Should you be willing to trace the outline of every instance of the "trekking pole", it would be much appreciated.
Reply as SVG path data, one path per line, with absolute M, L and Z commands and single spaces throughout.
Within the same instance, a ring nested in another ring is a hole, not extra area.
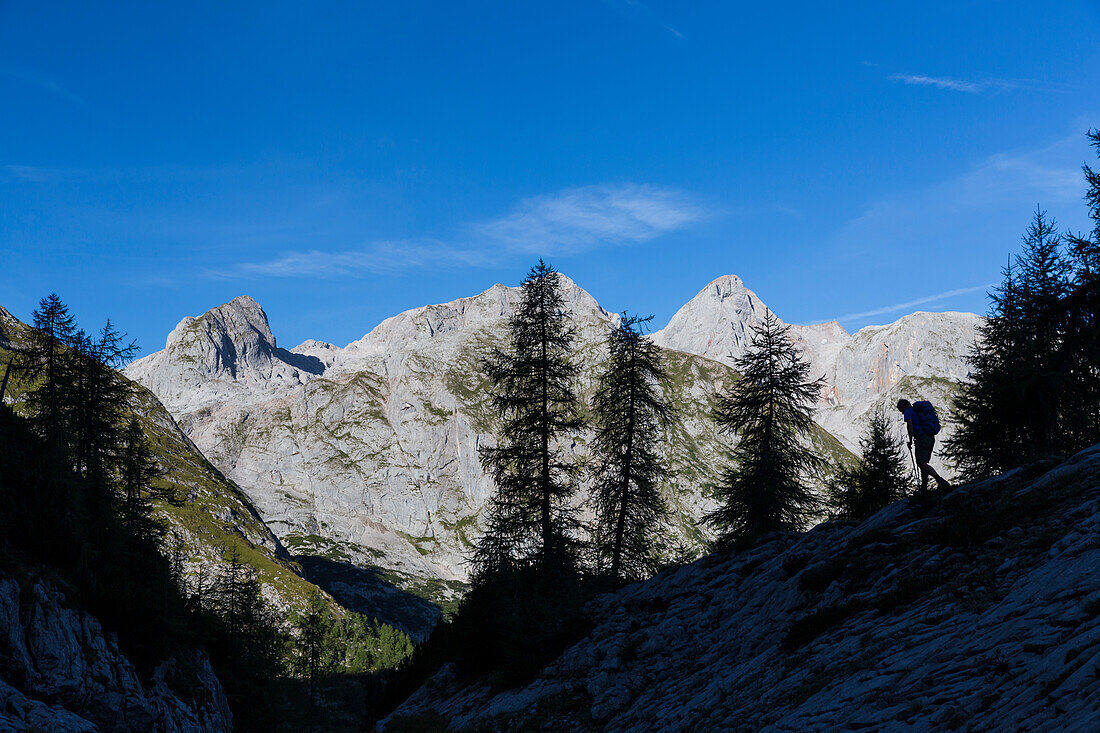
M 920 477 L 919 469 L 915 460 L 915 456 L 913 452 L 912 441 L 909 441 L 907 444 L 913 467 L 915 480 L 919 481 Z

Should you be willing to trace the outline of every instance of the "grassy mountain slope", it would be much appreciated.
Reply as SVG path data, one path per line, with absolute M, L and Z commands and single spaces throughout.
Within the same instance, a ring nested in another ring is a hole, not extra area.
M 297 565 L 263 522 L 245 494 L 207 461 L 180 429 L 154 395 L 134 382 L 135 407 L 164 475 L 158 481 L 186 499 L 182 506 L 160 505 L 157 510 L 184 539 L 188 565 L 194 572 L 201 565 L 221 560 L 235 550 L 243 561 L 256 568 L 267 590 L 266 595 L 282 608 L 303 607 L 314 586 L 303 578 Z M 8 364 L 12 351 L 26 336 L 29 328 L 0 307 L 0 370 Z M 9 382 L 5 399 L 18 412 L 22 404 L 20 397 L 25 387 L 15 374 Z

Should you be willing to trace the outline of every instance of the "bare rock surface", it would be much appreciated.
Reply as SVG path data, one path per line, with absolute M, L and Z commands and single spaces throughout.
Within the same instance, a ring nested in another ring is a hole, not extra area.
M 361 566 L 376 566 L 385 581 L 439 601 L 455 596 L 466 576 L 465 558 L 478 531 L 478 515 L 493 489 L 479 462 L 478 448 L 491 443 L 498 417 L 489 406 L 481 359 L 506 339 L 506 321 L 519 299 L 519 289 L 497 285 L 476 296 L 410 310 L 383 321 L 365 336 L 343 348 L 309 340 L 289 353 L 314 359 L 319 369 L 291 371 L 276 349 L 265 317 L 244 297 L 182 322 L 168 339 L 167 348 L 132 364 L 125 373 L 154 391 L 187 434 L 218 469 L 246 491 L 264 519 L 292 554 L 325 558 L 346 568 L 349 581 Z M 682 535 L 696 545 L 702 538 L 694 522 L 711 504 L 704 491 L 708 467 L 717 464 L 723 444 L 707 416 L 714 391 L 733 377 L 730 368 L 705 358 L 669 351 L 672 398 L 683 412 L 684 422 L 669 432 L 670 458 L 678 469 L 678 482 L 667 490 Z M 576 388 L 587 398 L 604 357 L 603 337 L 619 321 L 576 284 L 563 276 L 565 306 L 577 331 L 577 357 L 583 368 Z M 577 434 L 563 446 L 583 462 L 586 457 L 587 434 Z M 844 450 L 823 431 L 815 439 L 829 450 Z
M 714 555 L 594 600 L 586 610 L 593 627 L 524 687 L 494 691 L 485 680 L 463 680 L 452 666 L 443 669 L 378 727 L 382 730 L 446 730 L 665 731 L 710 730 L 781 731 L 836 730 L 1096 731 L 1100 725 L 1100 539 L 1100 445 L 1067 460 L 1034 465 L 921 502 L 902 500 L 862 523 L 825 523 L 806 533 L 776 535 L 757 546 L 727 555 Z
M 95 618 L 67 603 L 65 595 L 46 580 L 34 577 L 20 581 L 8 576 L 0 576 L 0 731 L 157 731 L 165 733 L 227 733 L 233 729 L 232 717 L 222 689 L 207 660 L 196 652 L 187 659 L 168 659 L 158 666 L 149 679 L 141 680 L 134 667 Z
M 389 318 L 345 348 L 310 340 L 288 352 L 277 347 L 266 316 L 254 300 L 243 296 L 195 318 L 184 318 L 168 338 L 165 349 L 133 363 L 125 373 L 154 392 L 206 457 L 244 491 L 282 543 L 295 555 L 327 558 L 329 572 L 344 567 L 348 586 L 360 567 L 377 567 L 381 581 L 439 602 L 456 596 L 467 571 L 465 560 L 478 529 L 478 516 L 493 489 L 480 465 L 477 449 L 491 443 L 498 418 L 489 406 L 481 362 L 487 351 L 506 340 L 506 320 L 519 301 L 519 289 L 497 284 L 476 296 L 410 310 Z M 886 327 L 872 327 L 851 336 L 835 323 L 795 327 L 795 340 L 827 380 L 817 417 L 823 428 L 812 440 L 829 460 L 844 460 L 856 445 L 866 414 L 899 390 L 929 386 L 912 380 L 926 377 L 939 392 L 913 395 L 948 400 L 979 317 L 968 314 L 915 314 Z M 709 415 L 712 396 L 735 376 L 729 367 L 744 350 L 768 307 L 734 275 L 716 279 L 680 310 L 653 339 L 666 348 L 672 377 L 670 400 L 680 409 L 684 424 L 670 431 L 665 440 L 678 482 L 666 490 L 681 541 L 699 547 L 706 536 L 695 523 L 712 504 L 706 488 L 728 442 L 716 433 Z M 563 276 L 565 306 L 577 330 L 577 359 L 583 367 L 577 390 L 586 399 L 604 358 L 603 337 L 618 320 L 575 283 Z M 584 463 L 588 433 L 570 436 L 565 447 Z
M 964 312 L 915 312 L 885 326 L 868 326 L 851 335 L 838 322 L 790 326 L 793 343 L 811 363 L 813 378 L 825 377 L 816 415 L 817 422 L 850 449 L 856 451 L 870 411 L 895 404 L 898 397 L 932 400 L 945 418 L 959 383 L 967 376 L 967 354 L 976 337 L 982 317 Z M 715 279 L 677 312 L 666 327 L 654 334 L 654 340 L 662 346 L 711 358 L 730 365 L 747 350 L 753 327 L 759 323 L 768 307 L 734 275 Z M 945 420 L 941 440 L 951 436 L 950 422 Z

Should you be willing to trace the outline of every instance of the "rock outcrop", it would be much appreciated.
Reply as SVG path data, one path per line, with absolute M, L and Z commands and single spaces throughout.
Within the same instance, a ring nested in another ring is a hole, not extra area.
M 868 326 L 851 335 L 836 322 L 808 325 L 790 325 L 793 342 L 812 364 L 812 376 L 825 378 L 816 414 L 817 422 L 852 450 L 856 449 L 870 411 L 888 406 L 891 410 L 898 397 L 933 400 L 945 413 L 967 371 L 966 354 L 975 340 L 982 317 L 967 312 L 916 312 L 885 326 Z M 729 275 L 711 282 L 675 314 L 666 327 L 654 334 L 654 340 L 662 346 L 704 356 L 730 365 L 747 350 L 753 327 L 760 323 L 767 308 L 736 276 Z M 940 440 L 951 436 L 951 423 L 947 420 Z
M 1100 555 L 1100 445 L 1070 459 L 1027 467 L 985 482 L 961 487 L 927 502 L 901 501 L 860 524 L 825 523 L 804 534 L 783 534 L 731 555 L 714 555 L 594 600 L 586 610 L 593 627 L 527 684 L 504 692 L 480 680 L 464 680 L 445 667 L 378 727 L 382 730 L 544 730 L 567 731 L 735 730 L 778 731 L 841 730 L 1095 731 L 1100 723 Z
M 349 589 L 357 566 L 375 566 L 384 582 L 439 601 L 455 596 L 466 573 L 465 557 L 477 532 L 478 514 L 493 489 L 478 461 L 478 448 L 492 441 L 497 417 L 488 406 L 480 359 L 506 338 L 506 320 L 519 300 L 519 289 L 497 285 L 476 296 L 418 308 L 393 316 L 344 348 L 309 340 L 288 353 L 278 348 L 262 309 L 244 296 L 195 318 L 185 318 L 170 335 L 165 349 L 133 363 L 125 372 L 155 392 L 193 442 L 219 470 L 243 488 L 278 538 L 296 555 L 328 558 L 330 575 L 344 568 Z M 667 350 L 672 378 L 671 395 L 684 420 L 665 440 L 678 479 L 665 495 L 675 510 L 677 530 L 686 543 L 700 546 L 704 538 L 695 522 L 712 505 L 704 490 L 726 444 L 709 418 L 711 396 L 735 376 L 729 366 L 744 350 L 768 307 L 734 275 L 710 283 L 653 338 Z M 867 411 L 917 378 L 947 375 L 940 384 L 951 389 L 977 317 L 966 314 L 917 314 L 880 331 L 871 328 L 850 336 L 837 323 L 795 328 L 796 339 L 828 381 L 818 415 L 823 428 L 813 438 L 816 447 L 834 461 L 851 456 L 828 432 L 834 429 L 850 450 L 855 446 Z M 577 329 L 577 358 L 584 368 L 577 389 L 587 397 L 604 358 L 603 337 L 618 320 L 581 288 L 563 276 L 565 306 Z M 585 461 L 587 433 L 569 437 L 568 449 Z M 940 341 L 912 340 L 920 328 L 944 333 Z
M 45 579 L 32 577 L 21 581 L 0 574 L 0 730 L 77 732 L 118 731 L 177 733 L 228 733 L 233 730 L 232 716 L 220 684 L 206 659 L 197 652 L 162 662 L 148 679 L 141 679 L 112 636 L 105 633 L 96 619 L 67 603 L 66 595 Z
M 233 373 L 216 365 L 231 361 L 221 353 L 242 353 L 239 343 L 274 343 L 265 320 L 249 307 L 237 318 L 243 298 L 181 323 L 169 339 L 167 348 L 134 363 L 125 372 L 158 393 L 189 437 L 223 473 L 245 489 L 267 523 L 294 554 L 330 560 L 327 571 L 346 570 L 345 591 L 353 585 L 357 566 L 375 566 L 386 582 L 440 600 L 455 596 L 465 575 L 465 556 L 477 531 L 478 514 L 493 489 L 479 463 L 478 448 L 492 441 L 496 416 L 488 405 L 481 358 L 506 338 L 506 321 L 519 299 L 519 289 L 497 285 L 476 296 L 410 310 L 388 319 L 344 349 L 309 340 L 291 353 L 314 359 L 322 368 L 278 379 L 255 367 Z M 729 367 L 691 355 L 669 351 L 673 395 L 685 418 L 669 437 L 671 459 L 679 470 L 679 482 L 667 492 L 684 535 L 699 543 L 695 520 L 711 503 L 702 493 L 708 467 L 716 464 L 723 445 L 707 416 L 713 390 L 733 377 Z M 584 368 L 577 388 L 587 396 L 603 357 L 603 339 L 618 317 L 605 311 L 588 293 L 563 276 L 565 306 L 577 330 L 578 358 Z M 567 448 L 584 461 L 586 433 L 570 437 Z M 844 452 L 823 430 L 814 438 L 824 449 Z M 245 333 L 233 335 L 224 327 L 231 322 Z

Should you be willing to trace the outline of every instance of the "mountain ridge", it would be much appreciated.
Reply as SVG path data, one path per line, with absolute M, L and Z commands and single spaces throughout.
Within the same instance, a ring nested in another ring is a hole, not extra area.
M 488 406 L 480 362 L 486 350 L 506 340 L 506 318 L 519 299 L 519 289 L 497 283 L 476 295 L 411 309 L 387 318 L 344 348 L 309 339 L 287 353 L 310 359 L 309 369 L 298 368 L 279 350 L 262 309 L 247 295 L 180 323 L 167 340 L 165 349 L 130 364 L 125 373 L 150 387 L 171 410 L 186 433 L 215 465 L 247 490 L 266 521 L 287 546 L 300 553 L 336 553 L 353 565 L 377 566 L 384 576 L 405 587 L 419 587 L 441 603 L 453 598 L 465 576 L 465 555 L 477 530 L 477 515 L 492 489 L 476 457 L 479 446 L 492 444 L 496 416 Z M 705 536 L 695 522 L 713 503 L 705 489 L 727 445 L 709 418 L 711 397 L 734 377 L 731 359 L 699 347 L 693 339 L 702 336 L 690 302 L 677 312 L 686 328 L 673 340 L 677 315 L 653 339 L 664 344 L 674 380 L 671 395 L 686 415 L 683 427 L 666 438 L 670 457 L 681 476 L 666 489 L 679 535 L 701 549 Z M 619 321 L 585 290 L 563 274 L 564 301 L 577 329 L 577 358 L 584 367 L 577 387 L 583 396 L 592 389 L 607 330 Z M 752 326 L 767 308 L 734 274 L 714 279 L 699 295 L 713 288 L 717 308 L 707 305 L 708 323 L 740 335 L 715 331 L 712 339 L 744 348 Z M 814 337 L 816 358 L 832 358 L 854 337 L 834 323 L 798 327 L 803 339 Z M 823 428 L 812 438 L 817 449 L 841 463 L 851 459 L 852 439 L 845 448 Z M 213 353 L 226 335 L 243 375 L 218 366 L 230 360 Z M 566 446 L 582 464 L 586 459 L 586 437 L 577 434 Z M 218 330 L 225 323 L 241 323 L 239 335 Z

